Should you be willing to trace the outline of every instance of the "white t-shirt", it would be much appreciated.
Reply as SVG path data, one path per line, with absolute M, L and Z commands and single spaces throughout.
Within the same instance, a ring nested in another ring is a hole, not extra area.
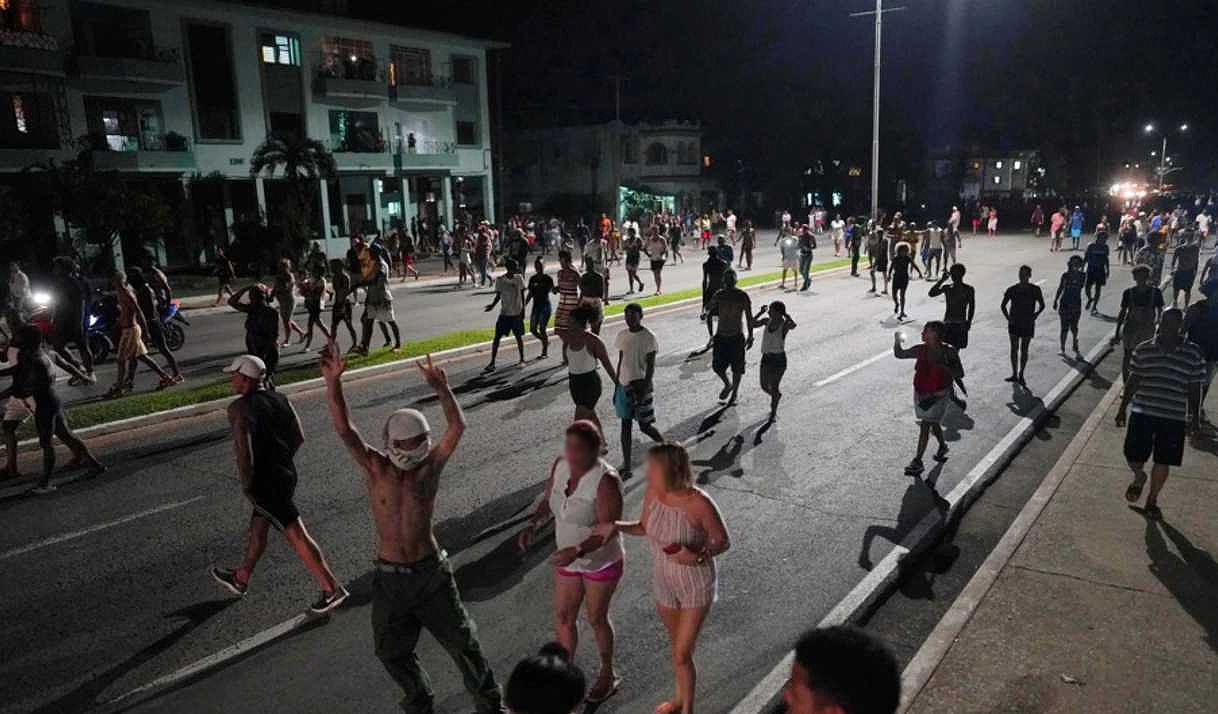
M 502 275 L 495 280 L 495 288 L 500 298 L 500 314 L 506 316 L 518 316 L 523 314 L 523 301 L 522 292 L 526 286 L 522 275 Z
M 730 215 L 725 218 L 727 230 L 731 231 L 735 231 L 736 227 L 737 219 L 735 215 Z
M 622 354 L 619 377 L 619 381 L 624 384 L 645 378 L 647 373 L 647 355 L 658 351 L 658 343 L 654 334 L 645 326 L 636 332 L 632 332 L 628 329 L 620 331 L 615 340 L 615 348 Z

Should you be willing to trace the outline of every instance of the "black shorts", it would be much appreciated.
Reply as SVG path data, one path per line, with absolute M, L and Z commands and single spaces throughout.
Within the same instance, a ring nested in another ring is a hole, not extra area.
M 1035 323 L 1032 321 L 1021 321 L 1013 320 L 1008 322 L 1008 332 L 1010 336 L 1027 339 L 1033 338 L 1035 334 Z
M 569 390 L 574 403 L 578 407 L 589 409 L 595 408 L 601 396 L 602 386 L 597 370 L 589 372 L 576 374 L 569 374 Z
M 1099 286 L 1101 287 L 1105 285 L 1107 277 L 1103 271 L 1093 271 L 1089 270 L 1086 274 L 1085 281 L 1085 286 L 1089 287 L 1094 286 Z
M 1128 420 L 1124 445 L 1124 453 L 1127 460 L 1132 463 L 1145 463 L 1153 457 L 1153 464 L 1172 466 L 1181 466 L 1186 436 L 1186 422 L 1132 412 Z
M 776 383 L 781 380 L 787 368 L 787 355 L 784 353 L 764 353 L 761 357 L 759 370 L 760 374 L 760 378 L 763 383 Z
M 284 488 L 280 489 L 271 489 L 264 493 L 254 494 L 254 514 L 267 519 L 277 530 L 281 531 L 299 520 L 300 515 L 293 498 L 294 488 Z
M 888 268 L 888 262 L 886 257 L 873 257 L 871 265 L 871 272 L 886 273 Z
M 734 336 L 716 336 L 714 339 L 712 359 L 712 367 L 715 372 L 722 372 L 730 369 L 735 374 L 743 374 L 745 370 L 745 351 L 746 339 L 742 334 Z
M 517 337 L 522 337 L 524 333 L 524 323 L 522 315 L 508 316 L 510 315 L 500 315 L 496 321 L 495 332 L 496 337 L 502 337 L 511 334 Z
M 1194 284 L 1196 275 L 1196 271 L 1183 271 L 1177 270 L 1173 275 L 1173 289 L 1178 291 L 1181 290 L 1191 290 Z
M 970 325 L 965 322 L 946 322 L 943 340 L 946 343 L 958 349 L 965 349 L 968 345 Z
M 653 271 L 657 271 L 662 269 L 665 264 L 665 260 L 650 260 L 650 269 Z

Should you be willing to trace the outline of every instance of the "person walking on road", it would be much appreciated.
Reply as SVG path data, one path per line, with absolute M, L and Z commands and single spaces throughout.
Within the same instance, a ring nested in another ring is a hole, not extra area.
M 1030 221 L 1036 238 L 1040 237 L 1042 227 L 1044 223 L 1044 216 L 1042 208 L 1040 204 L 1034 206 Z
M 1025 371 L 1028 360 L 1030 344 L 1035 334 L 1035 322 L 1046 306 L 1041 288 L 1031 282 L 1032 270 L 1026 265 L 1019 268 L 1019 282 L 1006 289 L 1001 304 L 1001 310 L 1008 323 L 1008 330 L 1010 342 L 1010 358 L 1012 373 L 1005 381 L 1015 383 L 1026 388 Z
M 938 447 L 933 457 L 936 462 L 942 463 L 947 460 L 949 448 L 943 436 L 942 425 L 950 399 L 952 382 L 963 378 L 964 371 L 956 350 L 943 342 L 944 324 L 938 321 L 928 321 L 922 330 L 922 343 L 908 348 L 903 347 L 901 330 L 894 332 L 894 356 L 898 359 L 915 359 L 914 386 L 914 405 L 915 417 L 919 424 L 919 434 L 915 456 L 903 472 L 908 476 L 920 476 L 924 470 L 923 459 L 931 434 L 935 437 Z
M 634 227 L 627 229 L 627 234 L 623 244 L 623 248 L 625 256 L 625 267 L 628 279 L 628 287 L 627 294 L 631 296 L 635 291 L 634 284 L 638 284 L 640 293 L 645 291 L 645 285 L 638 275 L 644 245 L 642 240 L 635 232 Z
M 429 423 L 421 411 L 401 408 L 390 415 L 382 428 L 382 448 L 369 445 L 352 421 L 342 382 L 346 365 L 337 348 L 331 344 L 323 350 L 321 363 L 328 408 L 336 434 L 363 473 L 377 536 L 371 615 L 375 654 L 404 692 L 400 705 L 405 712 L 431 714 L 435 706 L 432 685 L 415 652 L 421 630 L 427 629 L 452 657 L 480 714 L 502 713 L 502 694 L 476 634 L 476 626 L 465 609 L 446 552 L 439 547 L 432 527 L 441 475 L 463 437 L 467 423 L 443 369 L 434 366 L 430 357 L 416 363 L 424 382 L 433 390 L 444 412 L 448 426 L 438 441 L 433 442 Z
M 1123 293 L 1112 343 L 1122 342 L 1123 346 L 1122 375 L 1127 381 L 1133 351 L 1137 346 L 1153 337 L 1155 329 L 1165 304 L 1161 290 L 1150 284 L 1151 268 L 1145 265 L 1137 265 L 1131 271 L 1135 286 L 1126 289 Z
M 615 668 L 615 630 L 609 614 L 612 598 L 623 575 L 625 553 L 620 533 L 604 539 L 593 531 L 600 524 L 611 525 L 622 518 L 623 497 L 622 478 L 599 456 L 603 445 L 600 432 L 593 422 L 580 419 L 566 429 L 563 455 L 553 461 L 543 496 L 516 542 L 522 550 L 528 549 L 542 526 L 553 518 L 557 549 L 550 559 L 555 568 L 553 605 L 557 640 L 569 654 L 577 650 L 579 613 L 581 608 L 593 633 L 600 659 L 600 672 L 587 697 L 588 702 L 597 703 L 609 698 L 618 690 L 622 681 Z
M 881 293 L 887 295 L 889 286 L 889 241 L 883 229 L 878 227 L 872 231 L 868 244 L 868 254 L 870 269 L 871 287 L 869 293 L 876 293 L 876 278 L 877 272 L 883 279 L 883 289 Z
M 288 347 L 293 333 L 299 334 L 301 341 L 305 340 L 305 333 L 293 319 L 293 315 L 296 304 L 296 280 L 290 259 L 284 258 L 279 262 L 279 269 L 275 277 L 273 285 L 272 296 L 278 307 L 283 326 L 283 340 L 279 347 Z
M 1192 289 L 1195 282 L 1200 260 L 1200 244 L 1194 231 L 1190 229 L 1184 232 L 1182 244 L 1177 247 L 1173 254 L 1171 266 L 1172 278 L 1172 305 L 1177 306 L 1181 291 L 1184 295 L 1183 308 L 1187 308 L 1190 302 Z
M 172 375 L 171 383 L 161 383 L 158 388 L 162 388 L 185 381 L 177 361 L 169 347 L 152 287 L 146 279 L 142 270 L 133 266 L 127 272 L 129 286 L 134 295 L 147 327 L 148 343 L 160 353 Z M 133 364 L 130 369 L 129 377 L 134 375 L 135 368 Z
M 853 216 L 846 220 L 845 233 L 845 238 L 851 262 L 851 277 L 859 277 L 858 267 L 862 255 L 863 237 L 861 224 L 857 222 Z
M 723 287 L 725 274 L 730 271 L 730 266 L 725 262 L 717 249 L 713 246 L 707 246 L 707 259 L 703 262 L 702 275 L 702 306 L 701 319 L 705 322 L 708 334 L 708 348 L 713 342 L 715 333 L 714 320 L 719 314 L 710 307 L 712 298 Z
M 526 284 L 519 272 L 519 265 L 515 258 L 508 258 L 505 262 L 506 273 L 495 279 L 495 296 L 490 304 L 483 309 L 488 312 L 492 311 L 496 305 L 500 305 L 500 313 L 496 321 L 490 361 L 483 373 L 494 373 L 501 339 L 509 333 L 513 336 L 517 345 L 519 358 L 518 365 L 522 366 L 526 363 L 523 344 L 524 324 L 523 315 L 526 298 Z
M 738 267 L 751 271 L 753 266 L 754 252 L 756 245 L 756 231 L 751 220 L 746 219 L 743 223 L 742 229 L 740 233 L 740 250 L 739 263 Z
M 942 337 L 943 342 L 959 351 L 967 348 L 969 344 L 969 334 L 975 314 L 975 288 L 963 282 L 967 270 L 964 264 L 957 263 L 952 265 L 947 274 L 941 277 L 930 290 L 928 294 L 931 299 L 943 294 L 945 298 L 944 330 Z M 967 395 L 962 379 L 956 379 L 956 385 Z M 953 396 L 953 400 L 962 410 L 966 407 L 965 403 Z M 950 276 L 951 282 L 946 284 L 943 282 Z
M 1050 218 L 1050 241 L 1049 252 L 1057 252 L 1061 250 L 1062 236 L 1066 222 L 1065 209 L 1061 208 L 1053 212 Z
M 1203 283 L 1200 287 L 1202 298 L 1189 306 L 1186 312 L 1184 329 L 1189 340 L 1201 348 L 1206 362 L 1206 379 L 1202 391 L 1202 404 L 1204 404 L 1218 370 L 1218 278 Z M 1209 422 L 1203 406 L 1200 416 L 1203 422 Z
M 910 271 L 918 272 L 919 278 L 925 277 L 910 254 L 910 246 L 904 242 L 897 246 L 896 252 L 891 261 L 889 272 L 891 277 L 892 297 L 894 304 L 893 314 L 897 316 L 897 320 L 904 320 L 908 318 L 906 311 L 906 295 L 911 277 Z
M 549 337 L 547 329 L 553 310 L 551 300 L 551 295 L 558 291 L 553 278 L 545 273 L 545 264 L 543 258 L 537 257 L 534 263 L 535 272 L 529 279 L 525 301 L 525 307 L 531 300 L 532 304 L 529 322 L 529 331 L 542 345 L 542 351 L 538 359 L 548 358 Z
M 1072 243 L 1072 251 L 1078 251 L 1085 222 L 1085 216 L 1080 207 L 1076 205 L 1073 212 L 1070 217 L 1070 228 Z
M 812 284 L 811 271 L 813 260 L 813 252 L 817 245 L 816 236 L 808 226 L 802 226 L 799 238 L 799 270 L 802 281 L 800 291 L 808 291 Z
M 236 273 L 231 261 L 222 248 L 217 247 L 215 257 L 213 261 L 213 273 L 217 279 L 218 285 L 217 299 L 213 306 L 218 307 L 223 303 L 226 295 L 231 297 L 233 293 L 232 284 Z
M 279 359 L 279 346 L 278 339 L 280 318 L 278 312 L 268 304 L 268 295 L 265 285 L 258 283 L 241 289 L 229 298 L 228 304 L 231 308 L 246 315 L 244 324 L 246 353 L 257 357 L 263 362 L 265 369 L 263 383 L 267 389 L 274 389 L 273 377 L 276 372 Z M 242 298 L 248 293 L 248 302 L 242 302 Z
M 320 331 L 325 341 L 331 341 L 331 334 L 322 322 L 321 315 L 324 301 L 329 289 L 325 277 L 324 267 L 320 268 L 314 267 L 312 273 L 302 285 L 301 290 L 308 319 L 306 328 L 307 334 L 304 346 L 306 352 L 311 349 L 315 329 Z
M 95 381 L 55 352 L 47 352 L 44 348 L 42 334 L 36 326 L 22 325 L 17 330 L 15 341 L 18 350 L 15 364 L 0 370 L 0 377 L 13 376 L 13 384 L 8 388 L 0 392 L 0 403 L 15 399 L 25 404 L 32 400 L 36 433 L 43 456 L 43 467 L 41 479 L 31 492 L 46 495 L 57 488 L 50 482 L 57 461 L 52 437 L 58 437 L 74 456 L 64 469 L 87 466 L 86 478 L 95 476 L 106 469 L 69 427 L 56 386 L 56 368 L 65 371 L 83 384 L 91 384 Z M 8 460 L 8 475 L 15 476 L 17 447 L 16 428 L 29 412 L 29 407 L 22 410 L 7 409 L 4 418 L 4 434 Z
M 332 298 L 331 319 L 328 335 L 329 340 L 337 342 L 338 330 L 339 325 L 345 325 L 351 338 L 351 350 L 358 346 L 358 337 L 352 323 L 353 304 L 355 296 L 351 277 L 340 259 L 334 259 L 330 261 Z
M 777 421 L 777 409 L 782 396 L 781 389 L 781 382 L 787 368 L 787 356 L 785 350 L 785 340 L 788 333 L 797 326 L 787 312 L 785 304 L 781 301 L 774 301 L 768 306 L 763 305 L 753 320 L 754 324 L 762 329 L 760 373 L 760 387 L 771 399 L 769 419 L 770 424 Z
M 1073 336 L 1073 350 L 1076 355 L 1081 355 L 1078 339 L 1078 327 L 1083 307 L 1082 296 L 1086 279 L 1083 273 L 1083 260 L 1073 254 L 1068 260 L 1067 270 L 1061 276 L 1052 307 L 1059 315 L 1061 325 L 1060 334 L 1060 355 L 1066 355 L 1066 342 L 1068 334 Z
M 896 658 L 889 648 L 877 638 L 864 630 L 849 626 L 836 626 L 809 630 L 795 644 L 791 673 L 782 692 L 787 714 L 896 714 L 901 700 L 900 669 Z
M 668 242 L 663 233 L 662 227 L 656 227 L 645 245 L 644 250 L 649 259 L 649 265 L 656 287 L 654 295 L 662 295 L 662 273 L 669 253 Z
M 572 311 L 579 305 L 580 299 L 579 293 L 582 275 L 573 266 L 572 253 L 567 250 L 560 250 L 558 254 L 560 266 L 556 281 L 556 291 L 560 297 L 555 313 L 555 335 L 562 340 L 564 333 L 570 329 Z M 567 366 L 567 356 L 565 342 L 562 350 L 563 354 L 562 365 Z
M 752 346 L 754 337 L 754 326 L 751 300 L 747 292 L 737 287 L 736 274 L 729 269 L 724 273 L 723 288 L 715 293 L 707 307 L 707 311 L 719 317 L 718 327 L 712 339 L 712 369 L 724 385 L 717 399 L 729 406 L 736 404 L 739 389 L 745 370 L 745 353 Z M 729 368 L 732 374 L 730 382 L 727 375 Z
M 615 339 L 615 348 L 618 353 L 617 368 L 617 388 L 614 394 L 615 411 L 621 422 L 622 478 L 629 479 L 631 475 L 632 459 L 633 426 L 636 421 L 641 431 L 657 443 L 663 443 L 665 437 L 655 428 L 654 387 L 655 359 L 659 347 L 654 333 L 643 325 L 643 307 L 636 303 L 626 305 L 624 313 L 626 329 L 619 332 Z
M 1181 466 L 1186 435 L 1199 433 L 1202 387 L 1206 379 L 1205 359 L 1200 347 L 1184 338 L 1184 313 L 1175 307 L 1163 311 L 1155 337 L 1134 348 L 1129 376 L 1124 388 L 1116 417 L 1117 427 L 1127 427 L 1124 445 L 1124 453 L 1134 477 L 1124 494 L 1129 503 L 1139 502 L 1147 477 L 1145 465 L 1154 459 L 1143 513 L 1155 520 L 1162 517 L 1158 498 L 1173 466 Z M 1132 404 L 1132 415 L 1126 416 Z
M 155 372 L 160 378 L 158 390 L 175 384 L 174 379 L 150 358 L 143 337 L 147 329 L 147 323 L 142 310 L 125 274 L 117 271 L 113 276 L 111 285 L 116 294 L 118 313 L 117 324 L 119 339 L 116 348 L 116 382 L 106 394 L 106 398 L 116 398 L 132 391 L 138 362 L 142 362 Z
M 255 567 L 265 549 L 270 527 L 280 531 L 321 587 L 321 596 L 308 608 L 315 614 L 323 614 L 339 606 L 350 595 L 335 577 L 318 545 L 309 534 L 294 502 L 298 475 L 293 458 L 305 440 L 297 413 L 286 396 L 265 388 L 266 366 L 256 355 L 240 355 L 224 371 L 231 374 L 232 387 L 239 397 L 230 404 L 227 410 L 236 457 L 237 470 L 243 492 L 253 509 L 249 524 L 247 546 L 243 563 L 233 570 L 212 566 L 210 574 L 222 586 L 237 596 L 245 596 Z
M 653 594 L 657 610 L 669 634 L 676 689 L 674 697 L 655 708 L 656 714 L 691 714 L 695 711 L 696 671 L 694 656 L 698 636 L 718 593 L 716 559 L 730 548 L 730 540 L 724 520 L 715 502 L 708 494 L 694 486 L 688 455 L 683 446 L 664 443 L 650 448 L 646 466 L 646 488 L 641 514 L 638 520 L 596 525 L 592 532 L 607 541 L 620 533 L 646 537 L 653 556 Z
M 71 258 L 59 255 L 53 262 L 56 290 L 52 338 L 52 346 L 55 352 L 89 379 L 93 378 L 94 358 L 87 337 L 87 320 L 89 316 L 92 292 L 88 282 L 80 272 L 79 265 Z M 80 353 L 80 361 L 75 360 L 67 349 L 69 345 L 74 345 Z M 76 381 L 74 377 L 68 384 L 75 386 Z
M 1107 231 L 1097 231 L 1093 242 L 1087 246 L 1084 256 L 1086 266 L 1085 287 L 1087 298 L 1085 309 L 1089 310 L 1092 317 L 1099 314 L 1098 306 L 1103 287 L 1109 278 L 1110 270 L 1110 251 L 1107 243 L 1108 235 Z
M 789 270 L 793 280 L 798 286 L 799 252 L 799 241 L 784 228 L 779 233 L 776 244 L 779 248 L 781 264 L 780 289 L 786 290 L 785 282 Z M 706 295 L 704 291 L 704 300 Z
M 371 278 L 366 284 L 364 309 L 361 319 L 361 338 L 359 346 L 353 351 L 362 355 L 368 354 L 372 337 L 374 323 L 380 323 L 383 335 L 388 343 L 388 335 L 385 330 L 386 326 L 392 331 L 394 342 L 392 349 L 394 353 L 401 352 L 401 336 L 393 305 L 394 299 L 389 283 L 389 268 L 386 260 L 378 260 Z
M 597 335 L 589 331 L 589 326 L 596 317 L 594 309 L 587 305 L 581 305 L 571 312 L 571 326 L 562 334 L 568 365 L 568 381 L 570 393 L 575 406 L 575 420 L 585 419 L 594 423 L 601 432 L 603 442 L 603 428 L 595 410 L 602 393 L 602 383 L 598 373 L 598 366 L 603 366 L 617 388 L 616 374 L 604 344 Z
M 998 212 L 996 208 L 990 208 L 987 223 L 987 235 L 992 238 L 996 237 L 998 225 Z

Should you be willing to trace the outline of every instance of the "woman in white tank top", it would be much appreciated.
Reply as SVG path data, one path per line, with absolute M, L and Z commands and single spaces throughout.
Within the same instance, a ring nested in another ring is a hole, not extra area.
M 606 373 L 617 388 L 616 373 L 605 346 L 599 337 L 589 331 L 589 326 L 596 316 L 595 310 L 583 304 L 572 311 L 570 328 L 561 334 L 568 363 L 569 387 L 575 407 L 575 420 L 585 419 L 594 423 L 599 431 L 602 427 L 596 412 L 596 407 L 603 390 L 597 367 L 603 365 Z
M 622 490 L 620 477 L 599 455 L 603 442 L 599 428 L 586 419 L 568 426 L 563 456 L 553 462 L 544 496 L 518 541 L 522 549 L 527 549 L 538 529 L 550 517 L 554 518 L 557 550 L 550 560 L 555 566 L 554 615 L 557 639 L 574 657 L 578 636 L 577 620 L 581 604 L 593 632 L 601 658 L 600 675 L 586 697 L 590 703 L 602 701 L 615 693 L 621 682 L 614 668 L 614 630 L 608 614 L 612 598 L 624 569 L 624 549 L 620 535 L 615 533 L 607 538 L 596 535 L 593 529 L 599 524 L 614 524 L 622 515 Z

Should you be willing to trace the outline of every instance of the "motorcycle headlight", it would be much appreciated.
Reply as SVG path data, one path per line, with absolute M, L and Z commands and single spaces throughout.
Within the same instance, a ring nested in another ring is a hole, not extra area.
M 32 301 L 37 305 L 41 307 L 49 306 L 53 300 L 51 294 L 44 292 L 34 292 L 31 296 Z
M 98 317 L 94 315 L 90 315 L 88 318 L 88 326 L 93 327 L 98 321 Z

